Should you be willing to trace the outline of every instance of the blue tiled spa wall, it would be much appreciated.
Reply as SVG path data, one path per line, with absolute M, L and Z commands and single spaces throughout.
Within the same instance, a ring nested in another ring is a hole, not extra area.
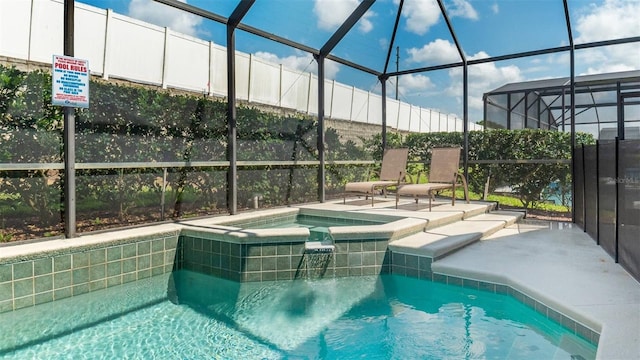
M 307 264 L 305 257 L 314 256 L 313 250 L 305 249 L 305 238 L 295 241 L 240 244 L 220 240 L 203 233 L 202 237 L 195 234 L 180 235 L 178 267 L 203 273 L 218 276 L 237 281 L 257 281 L 290 280 L 299 277 L 304 273 L 309 273 L 305 268 Z M 314 254 L 323 257 L 326 267 L 322 272 L 322 277 L 372 275 L 389 272 L 389 254 L 387 248 L 388 240 L 350 240 L 335 242 L 335 250 L 331 253 Z
M 177 232 L 158 234 L 141 238 L 140 237 L 104 244 L 63 249 L 52 252 L 44 252 L 18 258 L 0 258 L 0 313 L 61 299 L 170 272 L 173 270 L 178 238 Z

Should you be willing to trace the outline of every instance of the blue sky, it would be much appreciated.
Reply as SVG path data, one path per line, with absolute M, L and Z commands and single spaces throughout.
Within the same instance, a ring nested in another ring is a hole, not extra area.
M 475 59 L 565 45 L 569 43 L 562 0 L 445 0 L 444 4 L 467 59 Z M 242 22 L 317 49 L 323 45 L 358 4 L 359 0 L 257 0 Z M 398 69 L 409 69 L 460 61 L 456 48 L 435 0 L 406 0 L 388 69 L 396 70 L 396 46 L 400 47 Z M 640 0 L 568 0 L 573 35 L 576 44 L 629 37 L 640 36 Z M 482 120 L 482 94 L 510 82 L 569 76 L 569 53 L 548 55 L 472 66 L 469 71 L 469 112 L 471 121 Z M 399 0 L 377 0 L 367 13 L 334 50 L 333 54 L 379 71 L 383 70 Z M 104 8 L 220 44 L 225 46 L 225 28 L 221 25 L 148 0 L 75 0 L 98 7 Z M 462 116 L 462 69 L 449 69 L 399 77 L 398 97 L 408 103 Z M 576 75 L 640 69 L 640 44 L 576 51 Z M 316 64 L 309 54 L 239 31 L 236 36 L 237 49 L 295 69 L 316 72 Z M 329 61 L 325 69 L 327 77 L 343 83 L 379 93 L 381 85 L 374 76 Z M 237 4 L 237 0 L 187 0 L 188 4 L 228 17 Z M 395 80 L 387 85 L 387 96 L 395 97 Z

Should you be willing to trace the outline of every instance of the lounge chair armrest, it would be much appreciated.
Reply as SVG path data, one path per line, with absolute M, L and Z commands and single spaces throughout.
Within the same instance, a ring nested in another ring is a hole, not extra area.
M 420 171 L 416 177 L 416 181 L 415 184 L 417 184 L 421 183 L 420 180 L 423 174 L 424 174 L 425 179 L 425 183 L 428 178 L 428 172 L 426 171 Z
M 404 180 L 403 178 L 405 184 L 412 184 L 414 183 L 413 178 L 413 176 L 412 175 L 407 173 L 406 175 L 405 173 Z M 407 183 L 407 177 L 409 181 Z
M 373 177 L 379 176 L 379 172 L 375 170 L 370 170 L 367 172 L 367 176 L 365 181 L 371 181 L 375 178 Z
M 466 178 L 464 175 L 464 174 L 458 172 L 457 175 L 457 176 L 461 181 L 463 186 L 465 198 L 466 202 L 469 203 L 468 185 L 467 182 Z
M 466 189 L 467 186 L 467 181 L 464 175 L 465 174 L 459 173 L 457 173 L 457 176 L 460 180 L 462 184 Z
M 409 183 L 412 183 L 412 179 L 411 175 L 405 172 L 404 174 L 401 172 L 398 177 L 397 182 L 397 184 L 406 184 L 407 182 L 407 178 L 409 178 Z

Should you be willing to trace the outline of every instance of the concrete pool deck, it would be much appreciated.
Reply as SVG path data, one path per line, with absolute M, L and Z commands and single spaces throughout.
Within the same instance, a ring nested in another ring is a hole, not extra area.
M 432 269 L 434 274 L 507 285 L 548 307 L 556 310 L 599 333 L 597 359 L 610 360 L 627 360 L 640 359 L 640 283 L 633 278 L 583 231 L 570 223 L 533 223 L 526 220 L 500 230 L 433 262 Z M 424 209 L 404 210 L 416 206 L 409 200 L 404 202 L 396 211 L 394 201 L 376 203 L 374 207 L 360 206 L 359 211 L 387 212 L 402 216 L 438 218 L 438 213 L 472 208 L 474 204 L 464 204 L 461 200 L 454 208 L 447 204 L 434 207 L 431 213 Z M 351 206 L 336 202 L 314 205 L 333 210 L 344 210 Z M 468 226 L 473 226 L 471 222 L 459 221 L 454 224 L 463 233 Z
M 563 228 L 551 228 L 547 226 L 523 224 L 513 225 L 432 264 L 434 273 L 509 285 L 539 302 L 564 314 L 600 333 L 597 355 L 597 359 L 640 359 L 640 284 L 635 280 L 583 231 L 575 226 L 567 226 Z

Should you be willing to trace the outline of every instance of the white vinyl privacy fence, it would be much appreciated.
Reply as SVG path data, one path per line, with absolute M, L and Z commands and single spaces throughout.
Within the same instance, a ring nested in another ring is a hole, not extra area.
M 91 73 L 106 78 L 115 78 L 220 96 L 227 96 L 227 76 L 226 47 L 115 13 L 76 2 L 75 15 L 75 57 L 89 60 Z M 0 0 L 0 56 L 50 64 L 53 54 L 63 54 L 63 0 Z M 241 100 L 291 109 L 310 114 L 317 114 L 318 80 L 314 74 L 286 68 L 245 53 L 236 52 L 236 97 Z M 331 118 L 373 124 L 382 124 L 382 96 L 330 80 L 325 81 L 325 115 Z M 463 131 L 463 120 L 455 116 L 387 98 L 387 125 L 400 130 L 415 132 Z M 468 130 L 478 130 L 483 127 L 471 122 Z

